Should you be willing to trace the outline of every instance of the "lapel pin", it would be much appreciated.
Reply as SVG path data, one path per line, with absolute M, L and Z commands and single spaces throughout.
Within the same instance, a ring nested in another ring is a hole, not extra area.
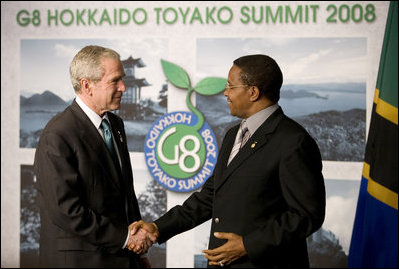
M 123 139 L 119 130 L 118 132 L 121 143 L 123 143 Z
M 254 148 L 256 146 L 257 142 L 258 141 L 255 141 L 251 144 L 251 148 Z

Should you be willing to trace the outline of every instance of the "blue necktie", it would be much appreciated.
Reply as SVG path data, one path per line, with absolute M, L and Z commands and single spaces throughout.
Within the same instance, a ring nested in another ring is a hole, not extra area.
M 101 123 L 101 127 L 103 131 L 104 136 L 104 140 L 108 149 L 111 154 L 111 156 L 116 164 L 118 164 L 119 163 L 115 148 L 114 147 L 114 143 L 113 141 L 111 128 L 109 122 L 105 119 L 103 119 Z

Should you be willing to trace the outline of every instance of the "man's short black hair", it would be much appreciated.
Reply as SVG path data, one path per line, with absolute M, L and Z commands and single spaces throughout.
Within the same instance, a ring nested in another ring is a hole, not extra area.
M 256 54 L 252 55 L 243 56 L 235 60 L 232 62 L 242 70 L 241 75 L 242 84 L 253 86 L 257 86 L 259 89 L 261 94 L 265 95 L 268 99 L 274 103 L 278 102 L 280 98 L 280 89 L 282 85 L 283 81 L 283 76 L 281 71 L 276 61 L 267 55 Z

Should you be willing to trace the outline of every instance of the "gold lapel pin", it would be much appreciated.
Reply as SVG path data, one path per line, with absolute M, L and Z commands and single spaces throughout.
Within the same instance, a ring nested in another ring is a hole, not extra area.
M 257 142 L 258 141 L 255 141 L 251 144 L 251 148 L 254 148 L 256 146 Z
M 118 131 L 119 136 L 121 143 L 123 143 L 123 139 L 120 133 L 120 131 Z

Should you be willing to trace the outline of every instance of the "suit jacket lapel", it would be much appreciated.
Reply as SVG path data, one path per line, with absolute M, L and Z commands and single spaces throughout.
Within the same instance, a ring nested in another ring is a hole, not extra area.
M 119 156 L 121 160 L 121 166 L 122 166 L 120 170 L 123 176 L 124 178 L 125 176 L 125 169 L 127 166 L 126 162 L 126 158 L 130 157 L 125 155 L 125 148 L 127 148 L 126 141 L 122 127 L 119 122 L 112 113 L 108 113 L 108 117 L 111 123 L 113 136 L 116 143 L 118 152 L 119 152 Z
M 132 217 L 139 211 L 137 203 L 137 210 L 133 209 L 134 204 L 129 204 L 128 195 L 128 188 L 132 188 L 134 186 L 129 185 L 128 181 L 132 179 L 131 171 L 127 170 L 131 167 L 130 164 L 130 158 L 129 153 L 127 147 L 126 135 L 123 127 L 123 123 L 112 113 L 108 113 L 108 117 L 111 123 L 113 135 L 115 141 L 117 146 L 121 163 L 120 169 L 117 170 L 121 173 L 120 174 L 118 183 L 122 186 L 121 191 L 124 196 L 125 207 L 127 219 L 127 223 L 129 224 L 133 221 L 138 220 Z
M 71 104 L 71 109 L 77 120 L 82 126 L 79 130 L 79 134 L 81 139 L 92 149 L 92 151 L 98 154 L 93 154 L 98 162 L 105 166 L 105 172 L 109 174 L 108 176 L 111 180 L 112 183 L 116 188 L 121 189 L 118 172 L 113 161 L 101 136 L 98 131 L 87 116 L 75 101 Z
M 258 129 L 251 137 L 233 159 L 230 164 L 226 168 L 227 161 L 235 140 L 235 136 L 233 136 L 233 142 L 228 141 L 228 146 L 226 145 L 225 155 L 223 157 L 223 168 L 225 169 L 220 179 L 215 181 L 215 191 L 222 186 L 222 185 L 235 170 L 247 159 L 252 155 L 256 153 L 259 149 L 266 145 L 277 126 L 280 121 L 284 115 L 280 107 L 276 112 L 271 115 Z M 233 133 L 236 134 L 238 130 L 237 127 L 237 131 Z

